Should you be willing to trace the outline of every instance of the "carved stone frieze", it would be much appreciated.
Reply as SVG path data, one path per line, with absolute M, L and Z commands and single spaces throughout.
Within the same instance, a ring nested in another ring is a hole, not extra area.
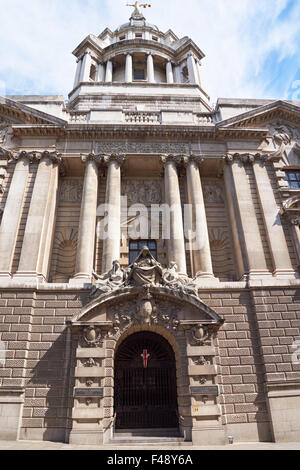
M 206 203 L 211 204 L 224 204 L 224 189 L 222 184 L 213 182 L 211 183 L 204 183 L 203 186 L 203 195 Z
M 100 153 L 101 152 L 109 154 L 112 153 L 118 153 L 133 154 L 137 153 L 144 154 L 152 154 L 181 153 L 189 153 L 189 144 L 179 143 L 137 142 L 120 141 L 118 142 L 96 142 L 96 151 Z
M 162 185 L 160 181 L 153 181 L 142 179 L 138 180 L 127 180 L 123 181 L 122 186 L 122 194 L 127 196 L 127 201 L 129 205 L 138 204 L 150 205 L 151 204 L 162 204 Z
M 82 198 L 83 183 L 78 179 L 65 179 L 61 182 L 59 196 L 60 202 L 67 203 L 80 203 Z

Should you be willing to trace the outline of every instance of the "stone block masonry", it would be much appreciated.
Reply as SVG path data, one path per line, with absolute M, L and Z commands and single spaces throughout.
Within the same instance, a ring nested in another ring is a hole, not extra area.
M 278 417 L 287 395 L 289 399 L 289 413 L 299 413 L 300 363 L 294 360 L 295 346 L 300 340 L 300 288 L 286 287 L 274 288 L 200 290 L 200 298 L 226 321 L 215 339 L 217 376 L 220 393 L 218 400 L 221 411 L 221 422 L 227 432 L 234 434 L 237 440 L 281 440 L 291 434 L 295 440 L 300 434 L 300 419 L 279 425 Z M 0 339 L 5 346 L 5 364 L 0 367 L 0 407 L 12 405 L 12 417 L 5 417 L 0 419 L 14 420 L 12 427 L 21 439 L 52 440 L 66 442 L 71 431 L 77 343 L 65 324 L 87 303 L 88 291 L 32 291 L 24 289 L 18 291 L 2 290 L 0 298 Z M 285 429 L 285 437 L 280 432 L 280 426 Z

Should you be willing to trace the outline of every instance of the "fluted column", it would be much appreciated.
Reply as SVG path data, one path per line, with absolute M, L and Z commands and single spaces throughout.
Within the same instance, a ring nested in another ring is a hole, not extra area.
M 248 176 L 246 171 L 245 164 L 249 163 L 248 155 L 233 154 L 235 155 L 227 155 L 224 159 L 226 164 L 224 170 L 224 179 L 227 199 L 228 203 L 234 242 L 236 262 L 238 267 L 240 277 L 246 276 L 250 279 L 258 279 L 272 276 L 267 267 L 264 250 L 261 237 L 257 218 L 252 198 L 251 190 Z
M 153 83 L 155 82 L 154 69 L 153 55 L 150 52 L 147 57 L 147 79 L 149 83 Z
M 97 208 L 98 186 L 98 165 L 101 161 L 102 157 L 93 153 L 82 156 L 82 162 L 86 164 L 82 197 L 78 238 L 75 274 L 74 279 L 77 280 L 87 280 L 91 281 L 94 264 L 95 241 L 96 233 L 96 218 Z
M 132 60 L 132 56 L 131 54 L 127 54 L 126 56 L 125 73 L 125 82 L 127 83 L 131 83 L 133 80 L 133 69 Z
M 107 174 L 106 195 L 107 221 L 107 231 L 104 237 L 103 244 L 103 264 L 102 268 L 103 272 L 109 271 L 112 267 L 113 261 L 120 259 L 121 220 L 121 166 L 125 158 L 123 155 L 113 155 L 104 157 L 104 161 L 108 168 Z
M 166 65 L 166 73 L 167 83 L 169 84 L 173 84 L 174 82 L 173 69 L 171 61 L 168 61 Z
M 188 200 L 191 207 L 191 225 L 194 235 L 194 240 L 191 248 L 193 253 L 194 270 L 197 276 L 200 277 L 210 278 L 214 277 L 211 254 L 206 214 L 199 167 L 199 163 L 202 163 L 203 158 L 192 155 L 185 158 L 186 173 L 187 179 Z
M 82 63 L 80 77 L 80 82 L 88 82 L 90 77 L 90 71 L 92 63 L 92 59 L 90 53 L 86 52 L 82 60 Z
M 48 274 L 50 254 L 50 250 L 54 228 L 54 220 L 57 195 L 59 171 L 58 165 L 61 161 L 61 156 L 56 152 L 48 152 L 46 151 L 40 154 L 36 153 L 35 156 L 39 162 L 29 209 L 22 246 L 18 271 L 14 277 L 28 279 L 35 279 L 38 277 L 42 280 L 46 280 Z
M 185 249 L 183 222 L 181 200 L 178 175 L 177 168 L 177 164 L 182 162 L 182 158 L 174 155 L 168 155 L 160 157 L 165 168 L 164 174 L 165 182 L 165 203 L 169 206 L 170 212 L 170 238 L 168 242 L 168 258 L 169 262 L 175 261 L 178 266 L 179 273 L 185 274 L 187 273 Z
M 0 277 L 10 278 L 12 273 L 12 268 L 13 260 L 23 207 L 28 176 L 29 171 L 30 155 L 25 152 L 22 152 L 18 155 L 10 155 L 12 159 L 17 160 L 4 209 L 0 229 Z
M 111 60 L 108 60 L 106 65 L 106 69 L 105 82 L 112 82 L 113 74 L 113 65 Z
M 272 258 L 274 270 L 273 275 L 280 278 L 284 278 L 288 277 L 292 278 L 296 277 L 293 269 L 290 256 L 284 231 L 282 225 L 278 205 L 275 198 L 274 191 L 272 187 L 267 168 L 268 156 L 258 154 L 253 157 L 253 167 L 256 184 L 257 192 L 268 240 L 269 247 Z

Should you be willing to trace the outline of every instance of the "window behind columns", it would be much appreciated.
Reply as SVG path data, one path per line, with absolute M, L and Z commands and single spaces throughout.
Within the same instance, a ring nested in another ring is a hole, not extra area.
M 157 258 L 157 245 L 156 241 L 152 240 L 136 240 L 134 241 L 130 241 L 129 246 L 129 263 L 132 264 L 139 254 L 146 245 L 149 249 L 152 255 L 156 260 Z
M 145 80 L 145 70 L 140 68 L 135 68 L 134 71 L 134 80 L 138 81 L 143 80 Z

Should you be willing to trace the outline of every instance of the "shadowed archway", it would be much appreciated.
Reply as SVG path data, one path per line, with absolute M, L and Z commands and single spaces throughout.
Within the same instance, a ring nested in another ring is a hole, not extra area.
M 115 359 L 115 398 L 114 402 L 116 417 L 116 429 L 176 428 L 179 426 L 178 419 L 177 389 L 176 380 L 176 364 L 174 351 L 166 339 L 158 334 L 148 331 L 131 334 L 122 342 L 117 351 Z

